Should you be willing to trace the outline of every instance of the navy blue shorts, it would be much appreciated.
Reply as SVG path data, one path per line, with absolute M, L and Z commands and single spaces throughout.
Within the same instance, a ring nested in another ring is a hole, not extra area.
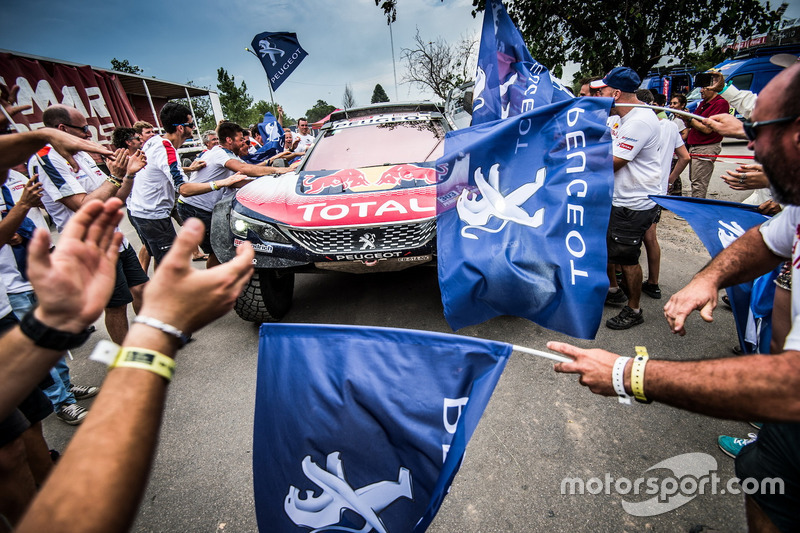
M 658 213 L 658 206 L 642 211 L 629 209 L 624 207 L 612 206 L 607 235 L 608 264 L 633 265 L 638 264 L 643 237 L 647 230 L 653 223 Z
M 132 246 L 129 246 L 121 251 L 116 266 L 116 278 L 114 290 L 110 300 L 106 307 L 110 308 L 123 306 L 134 301 L 129 288 L 146 283 L 149 279 L 147 275 L 142 268 L 135 251 Z
M 214 213 L 180 201 L 178 201 L 177 206 L 178 213 L 183 221 L 193 217 L 201 220 L 205 226 L 205 232 L 203 240 L 200 245 L 204 253 L 213 253 L 210 240 L 210 231 L 212 215 Z
M 736 476 L 743 481 L 749 478 L 757 480 L 760 489 L 749 495 L 780 531 L 798 531 L 798 509 L 800 509 L 800 423 L 765 423 L 759 433 L 756 441 L 742 448 L 735 461 Z M 783 494 L 770 494 L 768 489 L 776 478 L 783 480 Z M 751 482 L 743 484 L 743 489 L 747 487 Z
M 53 410 L 52 403 L 37 386 L 17 407 L 8 417 L 0 422 L 0 448 L 14 441 L 32 425 L 46 418 Z M 5 316 L 0 318 L 0 336 L 19 322 L 12 312 Z
M 176 233 L 171 218 L 159 219 L 149 219 L 134 217 L 128 210 L 128 217 L 139 237 L 151 256 L 158 265 L 171 247 L 176 235 Z

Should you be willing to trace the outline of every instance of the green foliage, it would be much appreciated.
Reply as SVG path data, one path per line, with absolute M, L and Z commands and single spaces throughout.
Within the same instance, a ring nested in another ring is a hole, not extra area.
M 716 46 L 703 51 L 695 52 L 690 52 L 685 55 L 682 64 L 693 69 L 697 72 L 703 72 L 727 59 L 732 58 L 735 54 L 735 50 L 723 50 L 722 47 Z
M 582 0 L 518 0 L 509 6 L 509 13 L 520 29 L 533 57 L 546 66 L 559 66 L 571 61 L 580 64 L 584 72 L 604 73 L 616 66 L 623 65 L 630 67 L 643 76 L 665 56 L 675 56 L 684 64 L 690 53 L 702 53 L 716 48 L 718 40 L 745 39 L 769 29 L 780 17 L 783 7 L 773 11 L 767 1 L 763 6 L 759 0 L 709 0 L 702 5 L 690 0 L 675 0 L 671 2 L 654 2 L 650 0 L 596 0 L 589 2 Z M 486 0 L 472 0 L 476 10 L 482 10 Z M 555 75 L 560 75 L 557 69 L 552 69 Z
M 245 127 L 249 124 L 252 116 L 251 107 L 253 103 L 253 98 L 248 94 L 246 84 L 243 80 L 239 86 L 236 85 L 234 77 L 229 75 L 224 68 L 220 67 L 217 72 L 218 76 L 218 82 L 217 87 L 224 116 L 227 120 L 233 121 Z
M 376 84 L 371 99 L 371 103 L 389 102 L 390 100 L 388 96 L 383 88 L 380 84 Z
M 277 109 L 282 106 L 276 103 L 274 106 L 271 102 L 267 102 L 263 100 L 260 100 L 254 104 L 251 110 L 251 116 L 248 125 L 251 123 L 260 123 L 262 120 L 265 113 L 270 112 L 277 118 L 278 114 Z M 284 114 L 282 125 L 285 126 L 291 125 L 296 123 L 296 120 Z
M 111 64 L 111 68 L 116 71 L 121 72 L 138 75 L 144 72 L 138 65 L 131 65 L 127 59 L 119 60 L 116 58 L 112 58 L 110 62 Z
M 325 117 L 329 114 L 336 110 L 335 106 L 329 104 L 322 100 L 318 100 L 314 106 L 306 111 L 305 116 L 310 124 L 318 121 Z

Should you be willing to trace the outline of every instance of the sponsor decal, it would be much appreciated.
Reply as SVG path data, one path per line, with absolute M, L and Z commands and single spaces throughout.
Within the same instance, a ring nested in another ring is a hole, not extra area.
M 633 146 L 630 145 L 626 143 L 619 143 L 619 147 L 629 151 L 633 149 Z
M 261 243 L 256 243 L 249 241 L 244 241 L 240 239 L 234 239 L 234 246 L 238 247 L 244 244 L 244 242 L 250 242 L 255 252 L 268 253 L 270 254 L 273 253 L 274 248 L 272 245 L 268 245 Z
M 435 185 L 437 181 L 436 169 L 429 167 L 423 167 L 411 164 L 396 165 L 363 169 L 344 169 L 323 175 L 316 173 L 305 174 L 302 178 L 302 191 L 306 194 L 339 194 L 348 191 L 360 192 L 365 191 L 389 190 L 398 187 L 421 186 Z
M 336 260 L 346 260 L 350 261 L 384 259 L 399 257 L 402 252 L 399 251 L 395 252 L 383 252 L 367 253 L 345 254 L 338 254 L 334 256 Z

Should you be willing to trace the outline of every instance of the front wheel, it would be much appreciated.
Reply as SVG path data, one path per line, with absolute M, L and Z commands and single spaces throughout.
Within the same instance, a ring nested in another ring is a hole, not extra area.
M 285 272 L 280 270 L 258 269 L 253 275 L 236 301 L 234 308 L 238 316 L 245 320 L 259 323 L 268 322 L 276 322 L 282 319 L 289 310 L 292 302 L 295 275 L 294 272 Z

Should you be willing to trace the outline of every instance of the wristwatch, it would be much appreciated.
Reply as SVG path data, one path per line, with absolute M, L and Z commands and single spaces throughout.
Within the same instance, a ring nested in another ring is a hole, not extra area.
M 48 349 L 59 351 L 63 351 L 75 348 L 82 345 L 88 338 L 91 333 L 89 328 L 79 333 L 73 333 L 59 330 L 46 325 L 34 317 L 34 311 L 30 310 L 23 317 L 20 323 L 20 328 L 23 334 L 32 340 L 36 346 Z

